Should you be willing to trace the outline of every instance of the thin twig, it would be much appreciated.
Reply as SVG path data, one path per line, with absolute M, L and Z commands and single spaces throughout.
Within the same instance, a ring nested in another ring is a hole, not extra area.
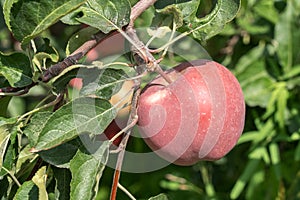
M 70 55 L 67 57 L 62 61 L 51 66 L 41 75 L 40 80 L 41 81 L 46 83 L 47 82 L 54 77 L 58 75 L 66 68 L 70 66 L 75 64 L 92 49 L 101 42 L 103 41 L 110 36 L 116 33 L 116 31 L 112 31 L 112 32 L 107 35 L 106 35 L 101 32 L 99 32 L 93 35 L 91 39 L 87 41 L 83 44 Z M 19 96 L 28 93 L 29 90 L 34 86 L 38 84 L 39 83 L 33 82 L 33 83 L 25 87 L 19 87 L 21 88 L 13 87 L 0 88 L 0 99 L 4 96 Z
M 62 97 L 63 99 L 63 94 L 59 94 L 54 101 L 51 102 L 40 107 L 34 109 L 24 114 L 18 118 L 18 122 L 22 121 L 21 120 L 29 115 L 33 115 L 32 114 L 41 110 L 47 108 L 51 106 L 53 106 L 60 101 L 61 101 Z
M 120 150 L 119 154 L 118 155 L 113 181 L 111 192 L 110 200 L 116 200 L 117 188 L 119 182 L 120 174 L 124 157 L 125 151 L 126 146 L 130 135 L 131 133 L 132 128 L 130 128 L 126 133 L 123 138 L 119 146 Z M 140 95 L 141 90 L 139 86 L 140 86 L 140 81 L 139 79 L 136 83 L 136 87 L 132 101 L 132 106 L 130 116 L 127 123 L 128 125 L 132 124 L 136 119 L 137 121 L 137 107 L 138 99 Z
M 138 120 L 138 117 L 136 116 L 134 116 L 134 118 L 130 124 L 129 124 L 115 135 L 108 141 L 111 143 L 124 133 L 128 132 L 127 131 L 135 126 Z
M 136 198 L 123 186 L 119 183 L 118 182 L 118 187 L 132 200 L 136 200 Z
M 134 25 L 134 21 L 147 9 L 154 4 L 157 0 L 141 0 L 135 4 L 132 8 L 131 10 L 130 21 L 129 26 L 133 26 Z
M 17 178 L 13 175 L 15 174 L 13 174 L 7 169 L 3 166 L 2 165 L 2 169 L 8 173 L 16 184 L 17 184 L 18 187 L 21 187 L 21 185 Z
M 36 85 L 38 84 L 36 82 L 32 82 L 30 85 L 23 87 L 10 87 L 0 88 L 0 98 L 4 96 L 18 96 L 28 93 L 29 90 Z

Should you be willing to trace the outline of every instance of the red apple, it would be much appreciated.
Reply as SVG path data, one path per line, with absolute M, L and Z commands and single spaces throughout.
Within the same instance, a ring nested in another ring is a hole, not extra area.
M 173 82 L 169 84 L 160 76 L 151 81 L 143 90 L 138 103 L 139 129 L 141 135 L 150 148 L 160 156 L 169 161 L 179 165 L 191 165 L 201 160 L 216 160 L 221 158 L 227 154 L 235 145 L 239 138 L 243 130 L 245 117 L 245 106 L 243 94 L 240 86 L 234 75 L 226 68 L 220 64 L 213 61 L 205 60 L 195 60 L 195 61 L 183 63 L 166 72 Z
M 116 121 L 117 120 L 113 120 L 104 131 L 104 134 L 100 134 L 99 140 L 103 141 L 112 139 L 115 135 L 121 131 L 122 129 L 118 124 Z M 119 145 L 122 140 L 123 135 L 122 135 L 118 137 L 113 141 L 113 143 L 115 146 L 115 147 L 119 146 Z
M 74 88 L 78 90 L 80 90 L 82 87 L 82 83 L 83 85 L 82 80 L 81 78 L 74 78 L 70 80 L 69 85 Z

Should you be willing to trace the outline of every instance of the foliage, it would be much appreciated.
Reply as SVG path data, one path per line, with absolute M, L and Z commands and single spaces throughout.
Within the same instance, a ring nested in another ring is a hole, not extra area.
M 121 100 L 116 105 L 110 100 L 121 88 L 125 81 L 139 79 L 136 71 L 131 67 L 132 55 L 123 55 L 114 63 L 111 58 L 103 58 L 95 62 L 89 62 L 87 56 L 72 60 L 78 48 L 97 34 L 98 43 L 114 32 L 124 30 L 130 21 L 131 10 L 136 1 L 120 0 L 67 0 L 55 1 L 45 0 L 35 1 L 2 0 L 0 25 L 0 199 L 108 199 L 111 188 L 114 170 L 105 166 L 111 156 L 111 141 L 100 142 L 98 139 L 120 110 L 128 105 Z M 300 0 L 294 0 L 231 0 L 203 1 L 198 0 L 184 1 L 171 1 L 158 0 L 135 21 L 135 28 L 151 26 L 159 30 L 178 31 L 185 35 L 189 35 L 203 45 L 213 59 L 229 67 L 239 80 L 243 90 L 247 106 L 246 122 L 244 132 L 237 145 L 225 158 L 214 162 L 202 162 L 190 167 L 179 167 L 172 164 L 162 169 L 150 173 L 137 174 L 122 172 L 120 182 L 135 198 L 156 199 L 299 199 L 300 177 L 300 116 L 299 112 L 300 84 L 300 55 L 299 51 L 300 25 Z M 136 152 L 145 152 L 150 151 L 140 138 L 132 138 L 127 145 L 128 150 Z M 181 57 L 174 54 L 165 56 L 163 63 L 172 66 L 181 61 Z M 75 77 L 83 78 L 83 85 L 80 92 L 67 84 Z M 67 64 L 72 63 L 57 74 L 49 70 L 59 62 L 61 67 Z M 118 192 L 118 199 L 128 199 L 130 195 L 123 192 Z M 43 78 L 47 73 L 58 75 L 45 82 Z M 87 147 L 85 142 L 94 148 L 92 152 Z

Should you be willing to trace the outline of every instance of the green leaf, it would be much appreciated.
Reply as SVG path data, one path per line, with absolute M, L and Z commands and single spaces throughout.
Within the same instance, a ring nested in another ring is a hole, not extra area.
M 158 195 L 150 198 L 147 200 L 168 200 L 168 197 L 164 194 L 160 194 Z
M 72 11 L 76 9 L 86 2 L 86 0 L 62 0 L 58 1 L 38 0 L 25 1 L 17 0 L 6 0 L 3 6 L 5 20 L 8 27 L 13 33 L 16 38 L 23 43 L 28 43 L 30 40 L 38 35 L 55 23 L 61 18 Z
M 18 158 L 16 164 L 16 170 L 15 170 L 17 173 L 21 171 L 24 166 L 29 165 L 30 165 L 35 158 L 37 158 L 37 155 L 30 152 L 30 148 L 32 148 L 28 145 L 26 145 L 21 151 L 18 155 Z M 24 174 L 24 171 L 23 172 Z
M 32 179 L 32 180 L 37 187 L 38 187 L 39 191 L 39 200 L 44 200 L 48 199 L 48 194 L 46 188 L 46 183 L 47 177 L 46 170 L 46 166 L 43 166 L 37 171 Z
M 101 98 L 109 100 L 111 96 L 118 92 L 121 88 L 124 82 L 127 78 L 126 74 L 123 70 L 119 69 L 115 69 L 109 68 L 105 69 L 101 69 L 101 66 L 95 64 L 90 66 L 86 65 L 74 65 L 69 67 L 65 69 L 57 76 L 52 79 L 49 83 L 53 85 L 55 93 L 61 91 L 64 89 L 71 79 L 76 78 L 83 78 L 83 87 L 80 92 L 80 94 L 85 96 L 89 95 L 93 95 Z
M 256 170 L 257 167 L 260 162 L 260 160 L 258 159 L 252 159 L 250 160 L 249 160 L 242 174 L 237 181 L 234 186 L 232 190 L 231 189 L 230 198 L 233 199 L 237 199 L 240 195 L 244 189 L 244 188 L 253 174 Z
M 173 26 L 173 23 L 175 23 L 176 27 L 181 27 L 183 24 L 183 17 L 182 10 L 176 6 L 177 4 L 173 5 L 171 5 L 159 10 L 157 10 L 157 15 L 156 13 L 155 17 L 152 22 L 152 26 L 156 27 L 169 26 L 169 27 Z
M 4 162 L 4 157 L 6 150 L 11 134 L 11 130 L 12 126 L 15 122 L 14 120 L 9 120 L 2 118 L 0 118 L 0 169 L 2 168 L 3 160 Z
M 7 169 L 11 169 L 13 162 L 15 158 L 15 154 L 13 146 L 15 144 L 16 128 L 15 126 L 16 120 L 15 118 L 7 119 L 0 117 L 0 173 L 0 178 L 7 173 L 6 171 L 2 170 L 1 171 L 2 166 L 6 167 Z M 11 141 L 10 145 L 8 145 L 9 141 Z
M 130 16 L 131 6 L 128 0 L 88 0 L 87 4 L 81 7 L 74 12 L 70 14 L 69 21 L 72 19 L 78 21 L 82 23 L 87 24 L 100 30 L 105 33 L 107 33 L 118 28 L 121 28 L 129 23 Z
M 279 16 L 277 11 L 275 7 L 274 6 L 274 1 L 272 0 L 259 0 L 254 6 L 253 8 L 255 12 L 259 14 L 262 17 L 268 20 L 274 24 L 276 24 L 278 20 Z
M 281 176 L 280 161 L 280 152 L 279 147 L 277 143 L 271 143 L 269 146 L 270 156 L 272 164 L 274 167 L 276 177 L 278 181 L 281 180 Z
M 296 161 L 300 161 L 300 141 L 299 141 L 297 146 L 295 150 L 294 159 Z
M 66 86 L 70 81 L 72 79 L 77 77 L 78 75 L 78 70 L 82 67 L 86 67 L 82 65 L 73 65 L 71 66 L 66 68 L 57 76 L 56 76 L 50 80 L 49 84 L 53 84 L 52 85 L 54 89 L 54 92 L 58 93 L 66 88 Z
M 73 158 L 81 144 L 78 140 L 79 140 L 77 137 L 76 139 L 60 145 L 51 149 L 39 152 L 39 154 L 43 160 L 57 167 L 62 168 L 69 168 L 70 164 L 70 160 Z
M 72 174 L 71 189 L 70 197 L 74 200 L 83 200 L 94 199 L 97 194 L 98 189 L 98 185 L 107 161 L 108 157 L 109 141 L 104 141 L 106 142 L 101 143 L 98 149 L 95 154 L 91 154 L 81 149 L 79 150 L 71 161 L 70 165 L 70 169 Z
M 64 169 L 52 167 L 53 172 L 56 183 L 55 190 L 55 199 L 61 200 L 65 200 L 70 199 L 70 183 L 72 178 L 71 173 L 69 169 Z
M 275 115 L 275 118 L 278 123 L 281 130 L 284 130 L 287 119 L 286 121 L 286 117 L 287 118 L 285 114 L 286 114 L 287 105 L 289 96 L 289 91 L 285 88 L 283 87 L 280 92 L 280 95 L 278 96 L 277 103 L 277 111 Z
M 30 145 L 33 146 L 37 143 L 39 135 L 39 134 L 43 128 L 43 127 L 46 122 L 50 117 L 52 113 L 53 112 L 47 111 L 45 112 L 39 112 L 33 115 L 31 119 L 29 124 L 28 124 L 23 132 L 28 138 Z
M 66 49 L 67 56 L 68 55 L 69 55 L 82 45 L 82 44 L 91 39 L 94 34 L 98 32 L 99 32 L 99 30 L 93 27 L 89 27 L 91 26 L 84 28 L 78 31 L 78 32 L 71 36 L 71 37 L 68 42 Z M 105 35 L 106 34 L 103 34 L 103 38 Z
M 23 87 L 28 85 L 32 83 L 32 78 L 31 80 L 32 74 L 30 64 L 30 62 L 28 58 L 25 54 L 21 53 L 13 53 L 8 55 L 2 54 L 0 51 L 0 75 L 4 76 L 12 87 Z
M 266 107 L 272 94 L 273 86 L 275 82 L 272 77 L 268 74 L 265 68 L 265 64 L 262 60 L 258 60 L 237 75 L 237 77 L 241 85 L 245 98 L 247 105 L 252 106 L 257 106 Z
M 206 16 L 202 18 L 198 18 L 195 11 L 192 13 L 194 14 L 190 16 L 191 23 L 187 24 L 187 28 L 188 28 L 193 31 L 192 33 L 194 37 L 200 40 L 200 41 L 204 41 L 216 35 L 221 32 L 225 25 L 226 24 L 232 20 L 237 14 L 239 10 L 240 6 L 240 0 L 218 0 L 213 10 Z M 197 8 L 192 8 L 195 9 Z
M 300 33 L 298 20 L 300 16 L 298 11 L 300 6 L 297 7 L 293 1 L 287 1 L 287 5 L 285 11 L 280 15 L 278 23 L 276 24 L 274 33 L 276 42 L 278 43 L 277 47 L 278 47 L 277 51 L 284 73 L 288 73 L 291 69 L 293 65 L 300 63 L 299 55 L 299 51 L 300 45 L 297 39 L 300 37 Z
M 39 198 L 39 192 L 38 188 L 34 183 L 33 181 L 26 181 L 28 182 L 24 182 L 21 187 L 19 187 L 16 194 L 13 199 L 16 200 L 38 200 Z
M 201 41 L 205 41 L 221 32 L 227 23 L 231 21 L 237 14 L 239 10 L 240 6 L 240 0 L 217 0 L 214 5 L 212 11 L 207 15 L 203 17 L 199 17 L 197 13 L 200 5 L 200 0 L 184 1 L 175 1 L 159 1 L 155 4 L 155 8 L 162 9 L 158 12 L 162 12 L 162 14 L 157 16 L 154 20 L 154 24 L 159 24 L 159 21 L 165 20 L 162 25 L 171 24 L 168 20 L 173 20 L 177 26 L 183 25 L 180 29 L 191 31 L 194 37 Z M 170 17 L 171 11 L 174 18 L 168 19 L 167 13 Z
M 0 99 L 0 117 L 6 117 L 7 113 L 8 106 L 10 101 L 12 97 L 10 96 L 6 96 L 1 98 Z
M 106 100 L 95 98 L 79 98 L 68 103 L 52 114 L 49 118 L 40 132 L 37 143 L 32 151 L 36 152 L 49 149 L 71 140 L 81 134 L 90 134 L 94 135 L 102 133 L 109 124 L 116 116 L 116 111 L 114 107 Z
M 89 76 L 83 79 L 83 87 L 80 92 L 83 95 L 95 95 L 100 98 L 103 98 L 108 100 L 121 89 L 122 86 L 127 77 L 126 73 L 122 70 L 121 69 L 117 69 L 107 68 L 108 69 L 98 70 L 93 73 L 93 77 Z M 90 71 L 89 74 L 91 74 Z
M 254 35 L 262 34 L 266 34 L 269 30 L 270 32 L 270 27 L 268 25 L 264 24 L 259 24 L 260 18 L 257 19 L 257 22 L 253 22 L 253 20 L 254 16 L 252 15 L 248 16 L 249 14 L 244 17 L 241 17 L 237 19 L 237 24 L 248 33 Z
M 59 61 L 59 55 L 57 51 L 50 43 L 50 39 L 46 38 L 36 38 L 34 41 L 36 51 L 33 58 L 33 62 L 37 67 L 39 70 L 40 71 L 41 71 L 49 67 L 50 65 Z
M 298 171 L 297 174 L 296 174 L 293 176 L 293 180 L 291 185 L 288 191 L 287 192 L 286 199 L 299 199 L 300 191 L 299 193 L 300 183 L 300 171 Z

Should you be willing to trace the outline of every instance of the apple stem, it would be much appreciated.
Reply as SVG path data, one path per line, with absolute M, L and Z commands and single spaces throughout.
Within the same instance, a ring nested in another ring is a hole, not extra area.
M 169 85 L 170 83 L 171 85 L 172 81 L 170 78 L 162 69 L 158 64 L 156 64 L 157 66 L 155 68 L 155 72 L 159 73 L 166 81 Z
M 140 74 L 146 71 L 154 71 L 161 75 L 166 81 L 168 84 L 172 83 L 172 81 L 167 75 L 161 68 L 159 64 L 160 60 L 156 60 L 149 50 L 145 45 L 139 38 L 133 26 L 128 26 L 126 30 L 126 32 L 129 37 L 132 41 L 131 51 L 132 51 L 136 62 L 138 66 L 136 68 L 137 73 Z

